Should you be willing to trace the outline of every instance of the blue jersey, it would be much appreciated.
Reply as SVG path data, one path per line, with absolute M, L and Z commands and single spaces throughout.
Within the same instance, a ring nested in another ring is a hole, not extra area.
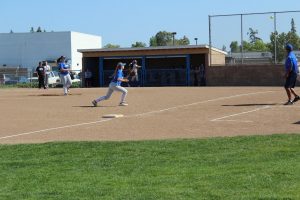
M 60 71 L 62 69 L 68 69 L 68 67 L 64 64 L 66 63 L 59 63 L 58 65 L 58 69 L 60 73 L 62 75 L 66 75 L 70 72 L 66 71 Z
M 293 73 L 298 74 L 299 72 L 298 66 L 297 59 L 294 53 L 292 52 L 290 52 L 287 57 L 285 63 L 285 68 L 286 72 L 292 71 L 290 72 Z
M 118 79 L 123 79 L 123 73 L 121 69 L 117 70 L 116 74 L 112 80 L 111 82 L 117 83 L 118 86 L 121 86 L 121 81 L 118 81 Z

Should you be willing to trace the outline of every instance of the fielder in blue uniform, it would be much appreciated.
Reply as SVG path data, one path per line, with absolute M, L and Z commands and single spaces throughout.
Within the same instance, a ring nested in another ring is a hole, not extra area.
M 300 97 L 296 94 L 294 89 L 299 71 L 298 66 L 297 59 L 294 53 L 293 52 L 293 47 L 291 44 L 287 44 L 285 48 L 287 53 L 286 61 L 285 62 L 285 77 L 286 79 L 285 86 L 284 86 L 288 97 L 288 101 L 284 104 L 287 105 L 291 105 L 300 99 Z M 291 99 L 293 94 L 294 98 L 292 101 Z
M 66 66 L 65 62 L 65 58 L 66 57 L 62 56 L 58 59 L 58 69 L 60 73 L 60 78 L 63 85 L 64 95 L 68 95 L 69 89 L 71 87 L 72 83 L 69 71 L 71 70 Z
M 125 101 L 128 91 L 123 87 L 121 85 L 122 82 L 128 82 L 128 79 L 124 79 L 123 71 L 125 66 L 125 63 L 123 63 L 119 62 L 114 73 L 113 78 L 109 85 L 109 87 L 106 95 L 104 96 L 99 97 L 99 98 L 92 101 L 92 104 L 96 107 L 98 102 L 109 99 L 114 91 L 122 92 L 121 100 L 119 105 L 122 106 L 126 106 L 128 105 Z

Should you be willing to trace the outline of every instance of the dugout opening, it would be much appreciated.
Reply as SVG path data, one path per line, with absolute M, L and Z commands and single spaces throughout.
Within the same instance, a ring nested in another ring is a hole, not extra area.
M 82 77 L 83 85 L 85 85 L 85 73 L 88 68 L 90 72 L 91 70 L 92 75 L 91 82 L 91 87 L 99 87 L 99 58 L 95 57 L 83 57 L 83 65 L 81 77 Z
M 130 69 L 129 65 L 133 60 L 137 60 L 138 65 L 141 66 L 142 66 L 142 58 L 140 57 L 120 57 L 118 58 L 104 58 L 103 61 L 103 84 L 104 86 L 108 86 L 111 80 L 116 67 L 119 62 L 126 63 L 126 65 L 123 72 L 125 78 L 128 74 Z M 139 72 L 139 76 L 141 76 L 140 74 L 142 73 L 140 68 Z
M 190 54 L 190 59 L 191 63 L 190 68 L 190 81 L 189 85 L 192 86 L 205 86 L 206 84 L 205 70 L 206 68 L 205 66 L 207 65 L 206 60 L 206 55 L 204 54 L 192 54 L 191 56 Z
M 186 56 L 182 55 L 184 56 L 154 56 L 150 57 L 150 56 L 146 58 L 145 86 L 182 86 L 186 85 Z

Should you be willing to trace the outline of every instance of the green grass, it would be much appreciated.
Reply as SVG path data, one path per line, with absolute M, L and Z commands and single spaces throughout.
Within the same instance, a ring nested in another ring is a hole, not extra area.
M 68 143 L 53 143 L 29 145 L 0 145 L 0 199 L 44 199 L 73 199 L 191 199 L 246 199 L 277 200 L 300 199 L 300 135 L 282 135 L 222 138 L 191 140 L 177 140 L 130 142 L 90 142 Z

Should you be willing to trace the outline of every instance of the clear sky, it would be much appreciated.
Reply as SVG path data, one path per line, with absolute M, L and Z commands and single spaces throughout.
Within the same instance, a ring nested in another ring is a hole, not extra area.
M 98 35 L 102 36 L 103 41 L 103 45 L 109 43 L 122 45 L 120 47 L 128 47 L 137 41 L 141 41 L 149 45 L 149 39 L 159 31 L 163 30 L 171 32 L 177 32 L 176 38 L 180 38 L 186 35 L 194 45 L 194 38 L 198 37 L 198 44 L 208 44 L 208 15 L 259 12 L 271 12 L 296 10 L 300 10 L 300 5 L 299 0 L 290 0 L 286 1 L 276 0 L 165 0 L 68 0 L 0 0 L 0 33 L 8 33 L 11 29 L 14 32 L 29 32 L 30 28 L 40 26 L 47 31 L 74 31 Z M 239 17 L 233 18 L 213 18 L 212 22 L 213 38 L 213 45 L 220 47 L 223 43 L 227 46 L 230 41 L 240 39 L 240 24 Z M 245 37 L 249 27 L 259 30 L 263 39 L 268 40 L 268 33 L 273 30 L 273 24 L 270 16 L 257 16 L 255 17 L 245 17 L 244 27 Z M 296 23 L 296 27 L 300 27 L 300 13 L 295 13 L 287 16 L 278 16 L 278 29 L 287 30 L 290 26 L 290 17 L 294 18 Z

